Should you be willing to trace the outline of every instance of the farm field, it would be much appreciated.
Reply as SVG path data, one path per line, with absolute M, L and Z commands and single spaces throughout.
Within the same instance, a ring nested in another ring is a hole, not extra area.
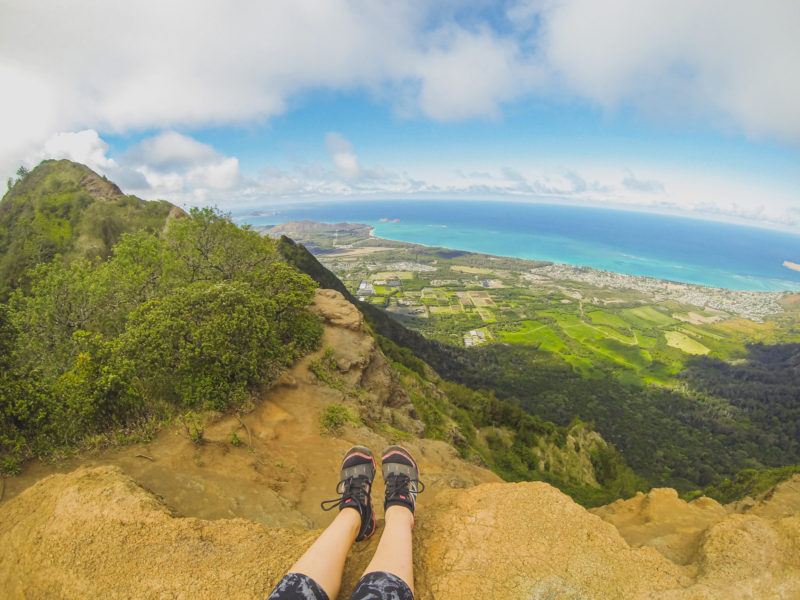
M 385 309 L 407 326 L 435 339 L 458 346 L 475 347 L 490 344 L 524 344 L 559 356 L 581 375 L 591 377 L 610 371 L 626 380 L 669 383 L 691 357 L 705 355 L 731 360 L 744 355 L 747 342 L 771 343 L 800 340 L 800 300 L 794 301 L 795 294 L 776 295 L 735 292 L 629 277 L 627 286 L 609 285 L 605 274 L 586 269 L 410 245 L 375 252 L 338 257 L 327 254 L 318 258 L 361 297 L 364 289 L 371 290 L 364 299 Z

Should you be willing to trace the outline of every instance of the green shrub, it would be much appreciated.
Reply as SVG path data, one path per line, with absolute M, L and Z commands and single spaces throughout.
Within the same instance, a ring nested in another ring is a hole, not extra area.
M 123 236 L 106 262 L 77 261 L 67 264 L 57 261 L 37 266 L 29 272 L 30 288 L 15 290 L 8 306 L 0 305 L 0 459 L 7 456 L 17 460 L 70 447 L 109 432 L 109 439 L 128 440 L 137 423 L 168 419 L 187 410 L 223 410 L 246 401 L 301 356 L 317 347 L 323 330 L 319 318 L 304 309 L 313 297 L 315 282 L 281 261 L 273 242 L 234 224 L 225 216 L 207 208 L 193 211 L 190 217 L 174 221 L 163 237 L 144 231 Z M 203 440 L 199 425 L 188 432 L 195 441 Z
M 325 435 L 339 435 L 346 423 L 358 423 L 358 421 L 345 406 L 332 404 L 327 407 L 320 415 L 320 432 Z
M 0 463 L 0 474 L 14 476 L 19 474 L 21 470 L 21 466 L 18 460 L 10 456 L 5 456 Z
M 324 352 L 323 356 L 310 362 L 309 369 L 315 376 L 320 381 L 332 388 L 341 391 L 344 387 L 344 381 L 338 374 L 338 368 L 334 356 L 334 351 L 332 347 L 327 347 Z

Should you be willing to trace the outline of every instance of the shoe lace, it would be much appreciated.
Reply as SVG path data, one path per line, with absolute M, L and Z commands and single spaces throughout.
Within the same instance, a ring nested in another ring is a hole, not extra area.
M 351 498 L 357 502 L 359 509 L 368 504 L 367 499 L 369 492 L 370 482 L 368 478 L 364 476 L 355 476 L 339 482 L 337 485 L 336 492 L 341 495 L 332 499 L 321 502 L 321 508 L 325 511 L 329 511 L 338 506 L 341 506 L 346 499 Z
M 408 494 L 417 494 L 423 492 L 425 488 L 423 482 L 417 479 L 411 479 L 408 475 L 402 474 L 391 474 L 386 481 L 386 498 L 392 498 Z M 410 488 L 412 483 L 416 484 L 413 490 Z

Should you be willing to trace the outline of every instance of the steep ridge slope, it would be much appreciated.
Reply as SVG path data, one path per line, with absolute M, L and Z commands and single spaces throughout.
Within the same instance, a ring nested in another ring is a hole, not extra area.
M 14 288 L 25 282 L 24 270 L 39 263 L 49 261 L 59 254 L 67 262 L 77 258 L 102 258 L 109 255 L 112 247 L 123 233 L 141 230 L 159 231 L 163 228 L 168 219 L 186 215 L 184 211 L 166 201 L 146 201 L 124 193 L 114 184 L 85 166 L 68 160 L 46 160 L 14 183 L 0 202 L 0 302 Z
M 287 372 L 246 412 L 213 415 L 201 424 L 190 418 L 162 430 L 151 443 L 114 448 L 48 465 L 32 460 L 19 476 L 6 479 L 5 497 L 11 498 L 36 481 L 53 472 L 69 472 L 77 466 L 114 465 L 158 495 L 181 514 L 205 518 L 242 517 L 275 526 L 323 526 L 332 516 L 319 510 L 319 501 L 334 493 L 339 462 L 345 450 L 355 444 L 366 444 L 377 452 L 390 443 L 400 441 L 416 452 L 427 479 L 434 484 L 446 479 L 448 485 L 463 486 L 500 479 L 487 470 L 458 460 L 455 450 L 444 442 L 414 438 L 423 428 L 407 395 L 372 337 L 365 332 L 362 315 L 335 291 L 319 289 L 310 308 L 326 321 L 321 349 L 301 359 Z M 321 381 L 311 372 L 310 365 L 323 359 L 327 349 L 332 349 L 341 383 L 340 390 Z M 320 419 L 331 406 L 343 407 L 352 418 L 334 436 L 320 430 Z M 192 442 L 191 427 L 199 427 L 202 444 Z
M 69 472 L 43 477 L 48 467 L 39 466 L 10 481 L 0 512 L 0 587 L 8 597 L 118 598 L 122 597 L 262 598 L 334 515 L 320 511 L 319 500 L 332 497 L 340 455 L 354 442 L 377 450 L 398 440 L 416 453 L 428 490 L 420 496 L 415 536 L 415 566 L 419 598 L 688 598 L 793 598 L 800 594 L 800 480 L 788 481 L 756 501 L 723 507 L 709 500 L 684 504 L 672 491 L 658 490 L 590 513 L 544 482 L 502 484 L 493 473 L 460 459 L 448 443 L 412 437 L 421 425 L 398 379 L 366 331 L 360 314 L 337 293 L 321 290 L 311 308 L 327 322 L 321 350 L 302 359 L 271 388 L 249 413 L 220 416 L 206 423 L 199 446 L 182 430 L 165 429 L 152 443 L 109 451 L 60 469 Z M 379 534 L 353 549 L 346 568 L 344 591 L 351 588 L 373 553 L 383 523 L 378 501 Z M 334 434 L 321 434 L 320 425 L 331 406 L 344 407 L 352 417 Z M 336 380 L 323 381 L 313 372 L 326 360 L 334 360 Z M 379 477 L 373 494 L 379 499 L 383 492 Z
M 617 498 L 630 496 L 638 490 L 650 489 L 648 483 L 632 471 L 618 451 L 587 424 L 575 419 L 566 427 L 560 428 L 526 412 L 513 402 L 498 400 L 493 393 L 479 393 L 469 388 L 445 381 L 427 365 L 436 365 L 437 369 L 446 364 L 449 371 L 474 368 L 474 364 L 463 361 L 465 350 L 430 340 L 403 325 L 375 306 L 358 300 L 347 291 L 346 287 L 303 246 L 283 236 L 277 248 L 288 262 L 311 277 L 322 287 L 338 291 L 363 314 L 371 331 L 377 333 L 381 349 L 402 372 L 401 379 L 428 429 L 425 436 L 446 440 L 458 448 L 464 457 L 470 456 L 488 466 L 508 480 L 546 480 L 586 506 L 596 506 Z

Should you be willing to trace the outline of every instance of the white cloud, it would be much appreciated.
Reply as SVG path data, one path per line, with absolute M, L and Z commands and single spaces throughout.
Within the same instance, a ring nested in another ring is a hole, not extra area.
M 0 79 L 5 87 L 0 114 L 0 170 L 7 170 L 56 132 L 91 129 L 109 133 L 251 123 L 283 113 L 293 98 L 310 90 L 367 90 L 404 111 L 446 121 L 501 115 L 503 103 L 544 96 L 569 101 L 576 95 L 611 108 L 630 104 L 643 110 L 698 115 L 754 135 L 776 137 L 800 144 L 800 74 L 795 64 L 800 52 L 800 3 L 788 0 L 731 3 L 727 0 L 607 0 L 522 0 L 509 4 L 510 27 L 498 27 L 486 19 L 482 2 L 368 2 L 345 0 L 276 2 L 211 0 L 199 3 L 188 0 L 125 2 L 118 0 L 75 0 L 71 2 L 28 1 L 3 4 L 0 26 Z M 353 169 L 352 159 L 340 159 L 342 169 Z
M 290 98 L 313 89 L 369 90 L 386 99 L 408 97 L 427 115 L 445 120 L 497 113 L 499 104 L 518 95 L 523 76 L 513 41 L 485 27 L 479 32 L 457 25 L 448 17 L 457 7 L 412 0 L 405 2 L 363 2 L 348 0 L 275 2 L 211 0 L 199 3 L 188 0 L 125 2 L 118 0 L 76 0 L 69 3 L 30 0 L 4 4 L 0 24 L 0 77 L 9 93 L 4 95 L 0 169 L 20 159 L 20 151 L 40 144 L 56 131 L 91 129 L 112 133 L 263 121 L 285 111 Z M 429 27 L 429 15 L 445 13 L 441 26 Z M 483 69 L 476 78 L 473 66 Z
M 356 179 L 363 174 L 359 166 L 357 157 L 354 152 L 352 144 L 340 134 L 335 132 L 328 132 L 325 137 L 325 146 L 331 157 L 333 163 L 340 174 L 349 179 Z
M 237 189 L 248 182 L 240 174 L 238 158 L 224 156 L 212 147 L 188 136 L 169 131 L 142 140 L 122 154 L 115 160 L 107 156 L 109 145 L 93 130 L 57 134 L 48 139 L 41 150 L 29 155 L 27 162 L 31 165 L 48 158 L 59 159 L 64 158 L 85 164 L 94 170 L 108 177 L 129 193 L 133 193 L 149 199 L 162 198 L 179 203 L 201 204 L 226 199 L 221 193 Z
M 628 172 L 622 167 L 595 175 L 582 166 L 549 171 L 497 164 L 461 165 L 457 156 L 450 166 L 468 173 L 486 171 L 492 176 L 451 178 L 448 174 L 395 171 L 372 167 L 341 134 L 330 134 L 326 141 L 331 167 L 306 164 L 295 170 L 265 171 L 257 182 L 244 179 L 237 159 L 174 130 L 261 123 L 287 110 L 297 98 L 314 91 L 365 92 L 407 116 L 445 121 L 502 117 L 504 104 L 524 100 L 533 111 L 537 102 L 594 103 L 611 111 L 633 108 L 650 115 L 703 120 L 725 130 L 800 144 L 800 72 L 795 64 L 800 53 L 800 2 L 789 0 L 732 3 L 725 0 L 523 0 L 508 3 L 509 23 L 499 24 L 482 1 L 295 0 L 291 2 L 156 0 L 128 3 L 117 0 L 3 2 L 0 31 L 0 174 L 11 175 L 22 161 L 29 166 L 43 156 L 66 157 L 85 162 L 139 195 L 191 202 L 273 193 L 280 195 L 462 193 L 534 195 L 675 206 L 775 218 L 798 214 L 796 195 L 768 191 L 745 198 L 717 177 L 718 187 L 674 174 Z M 112 160 L 100 135 L 163 130 Z M 722 189 L 739 199 L 728 203 Z
M 238 158 L 230 157 L 195 167 L 188 172 L 187 176 L 189 181 L 196 185 L 213 190 L 228 190 L 233 189 L 239 182 L 240 178 Z
M 724 0 L 648 0 L 617 0 L 602 2 L 591 0 L 560 0 L 540 3 L 538 41 L 548 65 L 568 90 L 612 108 L 627 104 L 652 112 L 710 117 L 723 126 L 739 128 L 755 137 L 772 137 L 800 143 L 800 73 L 796 65 L 800 50 L 800 3 L 786 0 L 763 0 L 759 2 L 731 2 Z
M 466 118 L 499 115 L 501 103 L 516 98 L 526 92 L 538 74 L 535 68 L 521 61 L 517 44 L 512 40 L 498 38 L 495 34 L 485 29 L 476 33 L 457 28 L 448 28 L 435 35 L 431 50 L 419 57 L 419 74 L 421 82 L 419 97 L 420 108 L 428 116 L 441 121 L 462 120 Z
M 67 159 L 84 164 L 95 170 L 103 172 L 114 169 L 117 165 L 114 160 L 106 156 L 110 146 L 93 130 L 82 130 L 84 131 L 59 133 L 50 137 L 44 144 L 43 150 L 39 152 L 31 162 L 37 162 L 46 158 L 59 159 Z
M 637 177 L 628 169 L 626 177 L 622 180 L 622 184 L 627 190 L 635 192 L 654 193 L 661 193 L 665 191 L 665 187 L 662 182 L 654 179 L 641 179 Z
M 155 136 L 144 139 L 126 152 L 126 157 L 129 161 L 144 162 L 155 168 L 163 170 L 185 167 L 199 163 L 206 163 L 218 159 L 218 153 L 210 146 L 185 135 L 172 131 L 166 131 Z

